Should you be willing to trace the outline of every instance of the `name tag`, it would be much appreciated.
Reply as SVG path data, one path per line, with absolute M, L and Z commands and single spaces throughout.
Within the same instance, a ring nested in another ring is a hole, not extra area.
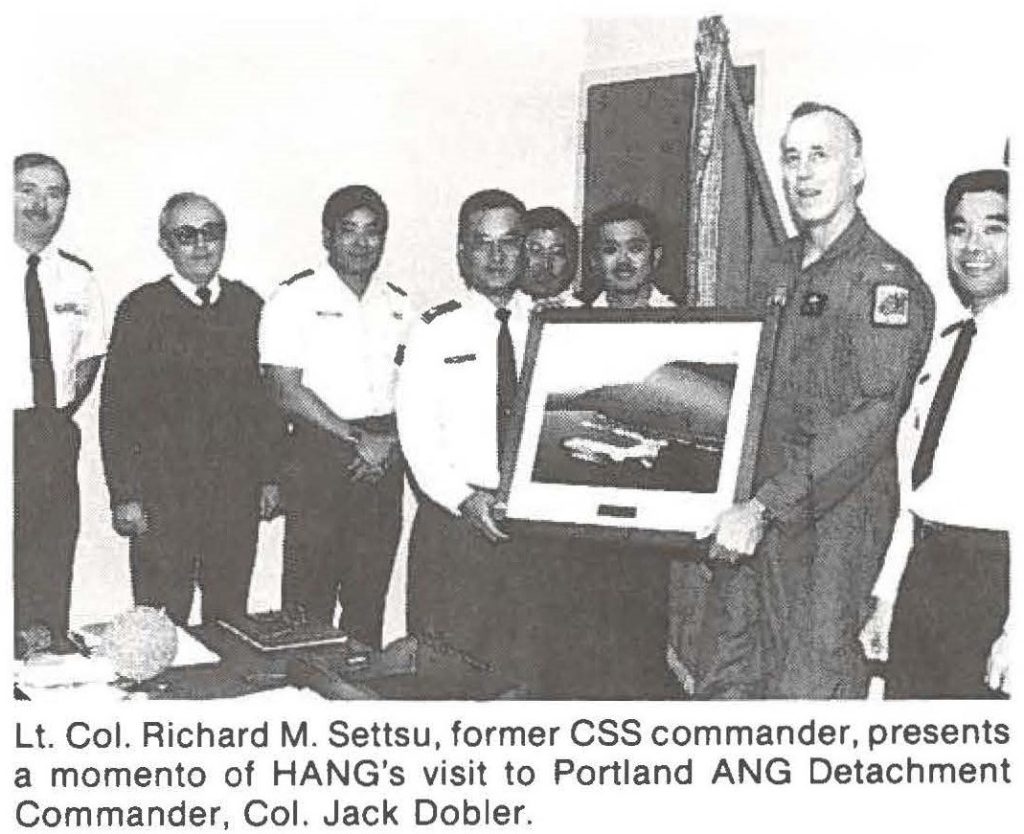
M 448 356 L 444 358 L 444 364 L 458 364 L 477 360 L 477 355 L 474 353 L 467 353 L 458 355 Z
M 315 313 L 318 317 L 341 317 L 345 314 L 340 311 L 324 310 L 316 310 Z
M 60 314 L 68 314 L 80 316 L 85 316 L 87 311 L 84 305 L 73 302 L 56 303 L 53 308 L 54 312 Z

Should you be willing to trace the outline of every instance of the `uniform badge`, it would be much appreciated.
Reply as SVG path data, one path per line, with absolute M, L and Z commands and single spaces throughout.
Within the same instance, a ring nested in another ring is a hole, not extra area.
M 877 284 L 874 289 L 872 300 L 872 323 L 879 326 L 898 327 L 906 327 L 909 323 L 909 308 L 910 294 L 908 288 L 900 285 L 890 284 Z
M 800 310 L 800 315 L 815 317 L 821 316 L 827 304 L 828 296 L 826 293 L 810 291 L 803 295 Z

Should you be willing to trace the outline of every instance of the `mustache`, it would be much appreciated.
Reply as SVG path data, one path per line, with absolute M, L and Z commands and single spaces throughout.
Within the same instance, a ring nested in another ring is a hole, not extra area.
M 45 209 L 28 208 L 22 211 L 23 216 L 29 219 L 36 220 L 47 220 L 51 219 L 51 214 Z

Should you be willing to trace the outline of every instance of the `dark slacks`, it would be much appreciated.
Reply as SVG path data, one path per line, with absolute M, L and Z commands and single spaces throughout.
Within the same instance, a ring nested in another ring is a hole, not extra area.
M 14 560 L 15 632 L 33 624 L 46 625 L 57 639 L 67 634 L 74 553 L 79 527 L 79 496 L 77 466 L 80 443 L 80 430 L 72 418 L 55 409 L 31 409 L 14 412 Z
M 666 555 L 648 548 L 517 532 L 509 541 L 494 545 L 431 501 L 423 499 L 413 527 L 409 559 L 409 627 L 411 632 L 430 635 L 489 664 L 526 686 L 532 695 L 545 698 L 665 698 L 671 691 L 665 656 L 668 562 Z
M 353 481 L 347 470 L 354 458 L 352 447 L 311 426 L 302 425 L 289 440 L 289 461 L 282 485 L 286 516 L 282 595 L 285 609 L 303 608 L 309 618 L 330 623 L 337 600 L 342 603 L 341 628 L 369 646 L 380 647 L 385 601 L 401 529 L 401 509 L 404 466 L 399 462 L 392 463 L 381 480 L 371 483 Z
M 1009 591 L 1009 540 L 1007 532 L 933 525 L 919 521 L 915 544 L 910 554 L 895 607 L 890 636 L 890 657 L 886 678 L 887 698 L 998 698 L 984 683 L 987 660 L 992 645 L 999 635 L 1007 614 Z
M 256 554 L 259 518 L 259 487 L 254 484 L 243 488 L 230 484 L 219 490 L 198 490 L 190 495 L 194 485 L 181 486 L 178 497 L 144 503 L 149 521 L 149 532 L 132 538 L 129 554 L 135 604 L 163 608 L 176 623 L 185 624 L 189 615 L 195 581 L 202 590 L 202 618 L 204 622 L 219 619 L 236 619 L 245 615 L 250 583 Z M 182 501 L 184 495 L 200 499 Z

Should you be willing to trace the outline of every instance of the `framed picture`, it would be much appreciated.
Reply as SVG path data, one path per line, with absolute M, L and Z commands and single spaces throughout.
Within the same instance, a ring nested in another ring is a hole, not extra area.
M 729 505 L 750 495 L 775 339 L 777 314 L 770 310 L 768 317 L 733 311 L 693 308 L 632 310 L 552 309 L 536 314 L 531 324 L 511 436 L 499 497 L 506 505 L 506 522 L 511 527 L 522 524 L 570 533 L 674 539 L 689 537 Z

